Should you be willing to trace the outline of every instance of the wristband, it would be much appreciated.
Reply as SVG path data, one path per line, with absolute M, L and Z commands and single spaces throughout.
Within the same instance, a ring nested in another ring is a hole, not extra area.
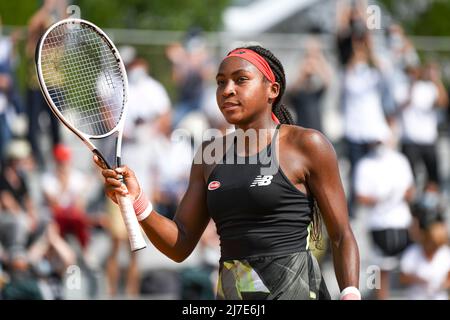
M 148 199 L 144 192 L 142 192 L 142 188 L 139 197 L 134 201 L 133 206 L 134 210 L 138 221 L 142 221 L 148 217 L 152 211 L 153 207 L 151 203 Z
M 351 287 L 346 287 L 340 294 L 339 300 L 361 300 L 361 295 L 359 289 L 353 286 L 349 286 Z

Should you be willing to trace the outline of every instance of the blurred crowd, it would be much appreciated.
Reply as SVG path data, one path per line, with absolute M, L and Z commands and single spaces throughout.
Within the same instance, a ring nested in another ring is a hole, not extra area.
M 448 245 L 448 205 L 445 197 L 449 184 L 448 177 L 443 177 L 438 142 L 448 143 L 448 89 L 444 86 L 438 63 L 421 58 L 399 24 L 392 24 L 383 35 L 373 33 L 366 25 L 366 9 L 362 6 L 341 5 L 337 9 L 335 42 L 331 45 L 335 59 L 324 53 L 320 39 L 311 34 L 284 99 L 298 125 L 319 130 L 325 134 L 324 98 L 332 86 L 339 87 L 339 114 L 344 128 L 342 138 L 336 144 L 340 163 L 347 163 L 349 169 L 344 171 L 350 216 L 353 222 L 364 215 L 365 232 L 370 244 L 369 252 L 362 252 L 379 270 L 379 286 L 374 290 L 361 289 L 365 298 L 388 299 L 392 297 L 390 288 L 395 286 L 400 298 L 419 299 L 447 299 L 450 286 L 450 249 Z M 38 40 L 48 26 L 66 16 L 64 1 L 44 1 L 42 7 L 30 18 L 25 40 L 25 60 L 18 56 L 18 34 L 0 37 L 0 299 L 67 299 L 67 271 L 70 266 L 79 266 L 87 280 L 86 298 L 157 296 L 167 294 L 176 299 L 214 299 L 219 253 L 214 223 L 210 223 L 198 246 L 197 264 L 170 269 L 141 270 L 137 254 L 130 253 L 124 264 L 120 258 L 121 249 L 129 252 L 126 231 L 117 206 L 106 198 L 101 189 L 101 176 L 89 174 L 96 169 L 83 170 L 78 165 L 72 142 L 65 138 L 62 129 L 41 95 L 34 68 L 34 50 Z M 123 161 L 134 170 L 157 211 L 171 219 L 187 186 L 194 147 L 206 129 L 215 128 L 223 132 L 229 128 L 215 102 L 215 73 L 218 59 L 210 50 L 200 30 L 190 30 L 182 41 L 166 46 L 165 55 L 172 67 L 171 79 L 177 95 L 172 99 L 152 69 L 152 65 L 132 46 L 121 46 L 119 50 L 126 66 L 129 83 L 128 113 L 122 150 Z M 19 60 L 26 61 L 28 73 L 25 93 L 18 88 L 17 73 Z M 92 252 L 93 240 L 101 234 L 108 238 L 107 254 Z M 324 250 L 314 250 L 321 263 L 330 258 L 326 244 Z M 184 129 L 192 139 L 174 138 L 174 129 Z M 30 183 L 30 177 L 37 177 L 38 185 Z M 103 276 L 105 288 L 100 283 L 99 274 Z

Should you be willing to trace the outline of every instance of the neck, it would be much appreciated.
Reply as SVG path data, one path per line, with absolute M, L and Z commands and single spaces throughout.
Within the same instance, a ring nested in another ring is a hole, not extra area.
M 272 118 L 271 114 L 267 114 L 269 115 L 262 117 L 257 118 L 259 119 L 252 120 L 244 124 L 243 123 L 235 125 L 235 130 L 239 129 L 244 131 L 245 132 L 248 130 L 254 130 L 259 131 L 257 130 L 263 129 L 268 130 L 276 128 L 276 125 L 272 119 Z
M 267 116 L 244 124 L 235 125 L 236 130 L 244 134 L 242 135 L 238 134 L 238 139 L 242 139 L 239 144 L 238 142 L 237 151 L 239 155 L 248 155 L 260 152 L 261 149 L 267 146 L 268 143 L 270 143 L 275 129 L 277 125 L 272 119 L 271 114 Z

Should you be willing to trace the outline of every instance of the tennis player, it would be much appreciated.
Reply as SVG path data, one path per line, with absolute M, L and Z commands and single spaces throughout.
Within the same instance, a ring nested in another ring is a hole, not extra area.
M 358 289 L 359 277 L 359 254 L 357 245 L 349 223 L 345 196 L 340 178 L 336 156 L 333 147 L 322 134 L 316 131 L 292 125 L 293 121 L 288 111 L 280 102 L 286 87 L 285 73 L 282 64 L 270 51 L 259 46 L 234 49 L 221 62 L 217 75 L 217 103 L 226 120 L 238 130 L 245 133 L 253 131 L 266 133 L 264 138 L 257 141 L 241 147 L 236 134 L 231 144 L 225 142 L 230 135 L 204 143 L 196 158 L 205 156 L 202 150 L 214 143 L 225 146 L 222 153 L 216 152 L 216 161 L 212 164 L 195 160 L 192 166 L 189 185 L 172 221 L 157 213 L 141 189 L 133 171 L 125 166 L 112 170 L 102 170 L 107 194 L 114 202 L 116 193 L 129 195 L 135 199 L 134 206 L 139 221 L 150 241 L 165 255 L 177 262 L 182 262 L 192 253 L 211 217 L 216 224 L 221 244 L 221 253 L 217 299 L 330 299 L 329 294 L 316 260 L 308 248 L 310 238 L 317 239 L 320 231 L 320 217 L 324 220 L 331 242 L 336 277 L 341 291 L 340 298 L 344 300 L 362 298 Z M 119 175 L 123 175 L 126 189 L 119 180 Z M 264 170 L 269 162 L 274 170 Z M 99 160 L 94 156 L 94 161 L 101 167 Z

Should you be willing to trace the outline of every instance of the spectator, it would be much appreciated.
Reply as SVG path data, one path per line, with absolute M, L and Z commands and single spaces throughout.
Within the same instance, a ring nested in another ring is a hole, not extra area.
M 419 65 L 419 58 L 417 53 L 412 43 L 406 36 L 403 29 L 399 24 L 393 24 L 389 27 L 387 37 L 387 45 L 389 50 L 391 54 L 392 63 L 398 68 L 403 69 L 408 66 Z
M 72 157 L 71 150 L 65 145 L 59 144 L 54 149 L 53 155 L 56 163 L 55 172 L 46 172 L 42 177 L 42 188 L 45 199 L 53 215 L 53 218 L 57 225 L 61 236 L 65 239 L 70 235 L 74 235 L 78 241 L 81 250 L 80 263 L 86 272 L 85 274 L 88 278 L 89 290 L 88 294 L 92 298 L 96 296 L 98 287 L 94 272 L 96 267 L 93 255 L 89 255 L 89 250 L 91 226 L 97 223 L 96 219 L 91 218 L 86 211 L 87 199 L 85 188 L 90 183 L 88 178 L 81 172 L 73 167 L 71 163 Z
M 65 240 L 60 235 L 56 223 L 50 223 L 47 228 L 44 236 L 39 239 L 36 243 L 31 246 L 28 252 L 29 260 L 33 268 L 34 272 L 39 280 L 39 286 L 43 299 L 48 300 L 59 300 L 65 298 L 65 292 L 64 281 L 66 273 L 68 267 L 76 264 L 76 254 Z
M 28 255 L 28 250 L 41 238 L 46 228 L 46 224 L 44 220 L 38 219 L 36 210 L 29 193 L 29 188 L 23 170 L 26 161 L 30 154 L 30 147 L 25 141 L 13 141 L 8 145 L 5 166 L 2 168 L 0 176 L 0 244 L 5 248 L 5 253 L 0 262 L 5 265 L 7 271 L 9 276 L 9 280 L 2 290 L 2 295 L 4 299 L 42 299 L 42 295 L 37 282 L 36 278 L 30 265 L 30 261 Z
M 158 123 L 163 120 L 166 114 L 171 111 L 171 103 L 167 92 L 161 83 L 156 80 L 149 75 L 149 65 L 143 58 L 136 58 L 135 48 L 131 47 L 122 47 L 121 52 L 123 53 L 129 79 L 129 90 L 128 113 L 124 134 L 124 142 L 122 148 L 123 161 L 129 165 L 133 165 L 139 173 L 145 176 L 149 176 L 149 157 L 146 153 L 145 143 L 149 140 L 154 140 L 158 134 Z M 143 189 L 150 193 L 151 184 L 146 180 L 144 180 Z M 141 153 L 140 157 L 129 157 L 126 155 L 133 155 Z
M 12 36 L 6 37 L 0 35 L 0 167 L 2 160 L 3 162 L 8 143 L 12 136 L 11 124 L 9 120 L 13 112 L 18 113 L 22 112 L 22 105 L 17 90 L 13 74 L 13 57 L 14 43 L 15 41 Z M 0 31 L 2 23 L 0 16 L 0 18 Z M 14 106 L 14 112 L 11 107 Z
M 128 56 L 126 63 L 129 84 L 129 94 L 127 120 L 124 136 L 125 142 L 138 142 L 139 139 L 146 139 L 155 126 L 155 124 L 161 116 L 170 111 L 171 107 L 171 103 L 168 95 L 163 85 L 149 75 L 149 65 L 146 60 L 134 57 L 135 53 L 127 53 L 131 50 L 134 51 L 133 47 L 124 47 L 120 49 Z
M 426 169 L 427 177 L 424 185 L 426 189 L 438 190 L 440 186 L 436 145 L 438 137 L 438 121 L 437 108 L 448 108 L 448 96 L 445 88 L 442 82 L 437 64 L 430 64 L 423 68 L 413 67 L 409 67 L 410 83 L 409 96 L 406 102 L 401 106 L 402 142 L 402 150 L 409 160 L 417 179 L 417 164 L 423 163 Z
M 23 169 L 27 158 L 30 154 L 30 146 L 24 141 L 14 141 L 9 144 L 7 154 L 7 160 L 0 174 L 0 242 L 5 247 L 9 257 L 11 259 L 15 256 L 25 256 L 28 245 L 37 239 L 43 232 L 45 228 L 45 222 L 38 217 L 36 209 L 29 192 L 29 189 Z
M 209 55 L 205 45 L 205 41 L 200 34 L 195 34 L 188 37 L 184 45 L 180 43 L 175 43 L 169 46 L 166 50 L 166 55 L 172 64 L 172 76 L 177 88 L 178 98 L 173 121 L 175 128 L 178 124 L 189 112 L 198 110 L 201 106 L 203 96 L 204 92 L 205 80 L 209 79 L 212 71 Z
M 184 139 L 176 140 L 172 136 L 171 126 L 172 120 L 172 114 L 168 113 L 163 117 L 163 121 L 160 120 L 158 130 L 159 134 L 152 140 L 148 149 L 151 156 L 150 166 L 152 183 L 152 198 L 160 213 L 171 219 L 174 215 L 180 200 L 187 188 L 189 177 L 190 168 L 193 157 L 191 145 Z
M 41 291 L 37 280 L 29 266 L 27 257 L 24 255 L 15 256 L 11 264 L 12 267 L 9 273 L 9 281 L 4 287 L 1 293 L 2 298 L 6 300 L 42 300 L 43 296 Z
M 59 129 L 59 123 L 47 105 L 42 95 L 40 90 L 35 68 L 35 48 L 40 38 L 49 26 L 59 20 L 66 16 L 65 10 L 67 5 L 66 1 L 45 0 L 42 6 L 31 18 L 28 25 L 28 36 L 26 42 L 26 53 L 28 62 L 27 93 L 28 136 L 33 152 L 33 156 L 40 168 L 44 168 L 44 159 L 40 145 L 40 132 L 39 119 L 41 114 L 45 113 L 48 117 L 50 121 L 50 125 L 52 142 L 53 147 L 59 144 L 61 140 Z
M 54 158 L 56 162 L 56 172 L 48 172 L 43 175 L 42 180 L 42 187 L 45 199 L 53 214 L 53 217 L 58 226 L 61 235 L 74 234 L 78 240 L 84 253 L 86 254 L 89 242 L 89 222 L 86 210 L 86 200 L 84 188 L 88 180 L 81 172 L 72 167 L 71 163 L 71 152 L 69 148 L 63 145 L 58 145 L 54 150 Z M 82 180 L 85 184 L 80 183 Z
M 429 219 L 430 212 L 425 213 L 425 211 L 419 212 L 416 211 L 419 229 L 419 239 L 418 243 L 411 245 L 404 254 L 401 261 L 401 271 L 400 280 L 406 287 L 406 297 L 411 300 L 449 300 L 448 291 L 450 288 L 450 249 L 448 245 L 448 234 L 445 223 L 439 215 L 434 213 L 434 219 Z
M 354 205 L 354 172 L 357 162 L 368 153 L 370 144 L 375 139 L 389 129 L 383 106 L 383 95 L 387 92 L 382 88 L 385 88 L 385 83 L 381 73 L 377 67 L 378 63 L 373 54 L 371 38 L 367 37 L 362 40 L 355 41 L 353 47 L 353 54 L 345 69 L 343 74 L 341 94 L 344 117 L 344 134 L 348 149 L 348 157 L 350 164 L 350 197 L 349 195 L 350 209 L 349 214 L 354 217 L 353 203 Z
M 389 297 L 389 275 L 391 271 L 398 267 L 399 257 L 409 243 L 408 230 L 412 219 L 408 203 L 412 200 L 414 193 L 414 178 L 408 160 L 402 154 L 388 146 L 388 140 L 387 136 L 379 139 L 369 146 L 370 152 L 358 162 L 355 175 L 355 190 L 358 203 L 366 207 L 369 215 L 368 220 L 368 226 L 372 239 L 374 262 L 381 270 L 380 278 L 381 286 L 376 292 L 376 298 L 383 301 Z
M 337 51 L 340 64 L 344 67 L 346 67 L 352 58 L 355 49 L 354 47 L 356 42 L 364 41 L 368 35 L 368 30 L 365 22 L 367 21 L 365 12 L 367 7 L 367 3 L 366 0 L 355 2 L 351 5 L 346 1 L 336 1 L 337 8 L 336 12 L 337 16 L 336 18 L 337 24 Z
M 386 50 L 383 55 L 383 71 L 391 93 L 393 102 L 392 107 L 388 113 L 391 127 L 394 127 L 398 131 L 397 115 L 398 111 L 398 107 L 405 104 L 409 97 L 409 93 L 410 81 L 407 72 L 408 69 L 419 65 L 420 63 L 417 52 L 411 41 L 405 35 L 402 26 L 393 23 L 388 29 L 386 37 Z
M 299 71 L 299 76 L 293 87 L 289 90 L 288 97 L 296 115 L 296 124 L 303 127 L 323 131 L 322 124 L 321 100 L 330 83 L 332 75 L 330 66 L 326 60 L 321 50 L 319 42 L 312 38 L 307 44 L 305 56 L 301 64 Z

